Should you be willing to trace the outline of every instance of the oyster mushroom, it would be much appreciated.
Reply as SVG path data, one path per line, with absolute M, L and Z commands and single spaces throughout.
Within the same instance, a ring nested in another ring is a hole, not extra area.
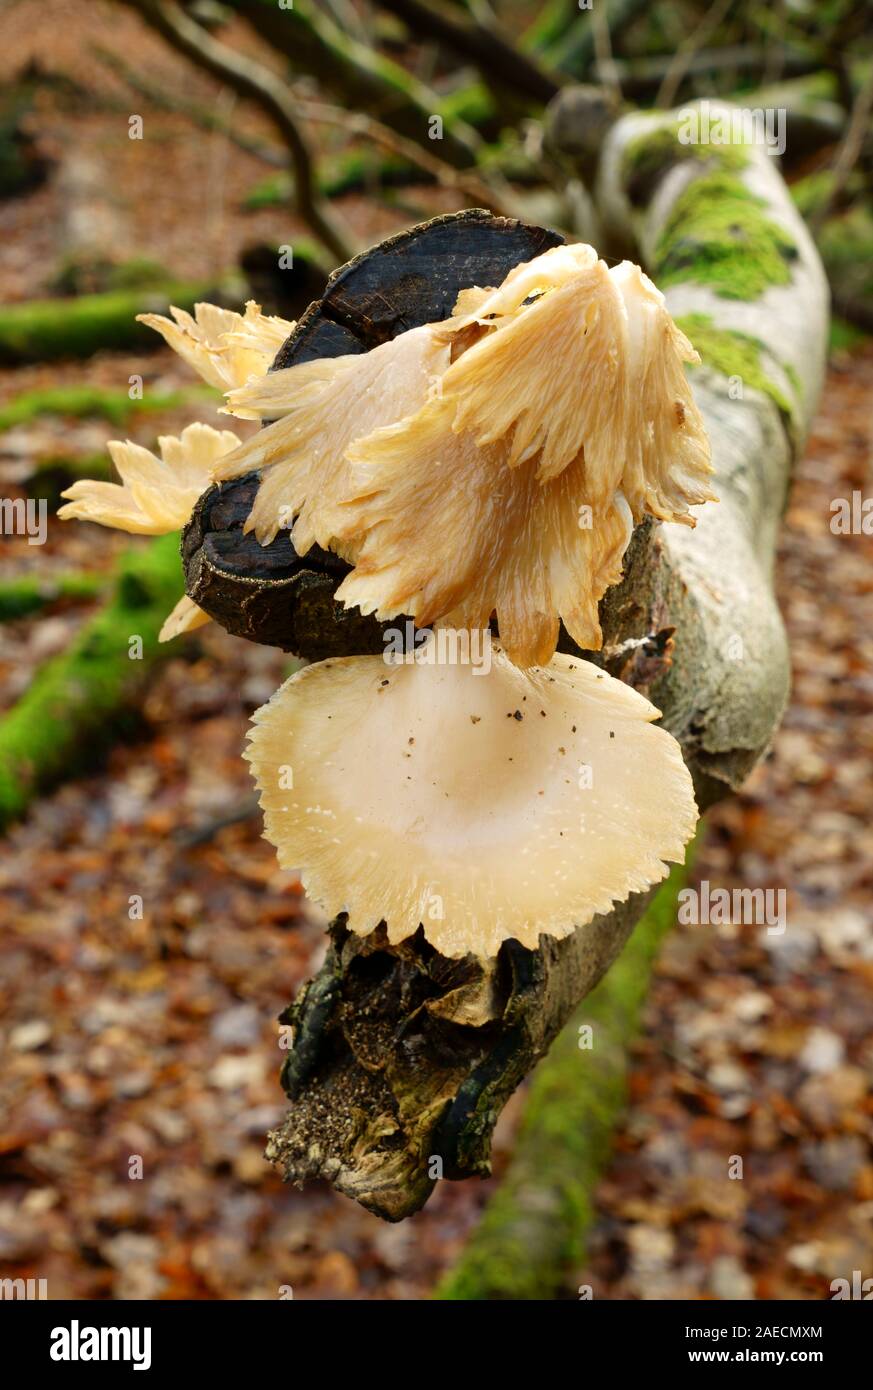
M 618 578 L 632 523 L 646 514 L 694 525 L 689 508 L 713 497 L 707 437 L 682 366 L 697 355 L 671 320 L 659 291 L 629 262 L 610 270 L 589 245 L 557 246 L 511 270 L 497 290 L 470 286 L 460 292 L 450 319 L 415 328 L 364 354 L 301 363 L 227 393 L 229 412 L 256 413 L 275 422 L 223 461 L 216 476 L 227 480 L 260 468 L 264 474 L 247 526 L 266 545 L 293 519 L 292 543 L 301 555 L 315 543 L 333 549 L 356 566 L 336 592 L 341 602 L 385 621 L 407 613 L 418 621 L 484 625 L 495 611 L 506 652 L 520 666 L 548 662 L 556 647 L 561 618 L 579 646 L 599 647 L 598 599 Z
M 160 458 L 147 449 L 130 441 L 110 441 L 107 447 L 121 479 L 121 484 L 79 479 L 61 495 L 70 501 L 57 512 L 62 519 L 81 519 L 137 534 L 162 535 L 178 529 L 188 521 L 196 501 L 211 484 L 218 459 L 239 445 L 238 437 L 230 431 L 218 431 L 205 424 L 194 423 L 185 428 L 180 437 L 160 436 L 158 442 Z
M 183 430 L 181 436 L 160 436 L 158 442 L 160 457 L 130 441 L 109 441 L 108 449 L 122 482 L 110 483 L 94 480 L 78 480 L 61 495 L 70 500 L 58 510 L 59 519 L 82 519 L 135 534 L 162 535 L 178 530 L 188 522 L 195 504 L 212 483 L 217 460 L 239 445 L 238 437 L 231 431 L 218 431 L 205 424 L 194 423 Z M 171 613 L 160 632 L 161 642 L 203 625 L 210 618 L 189 599 L 184 597 Z
M 156 330 L 165 340 L 203 379 L 223 392 L 245 383 L 250 377 L 265 374 L 283 343 L 295 327 L 295 323 L 278 317 L 263 315 L 258 304 L 248 300 L 244 315 L 207 303 L 196 303 L 194 316 L 171 305 L 171 318 L 155 314 L 138 315 L 137 320 Z
M 490 670 L 468 664 L 387 663 L 380 657 L 353 657 L 316 663 L 293 676 L 255 716 L 248 751 L 265 815 L 265 834 L 277 848 L 280 864 L 299 871 L 308 893 L 332 915 L 347 911 L 349 927 L 365 936 L 384 920 L 393 943 L 423 927 L 426 938 L 445 956 L 493 955 L 510 936 L 535 949 L 541 933 L 561 938 L 616 902 L 664 877 L 668 861 L 680 861 L 697 819 L 691 779 L 673 736 L 651 724 L 659 712 L 641 695 L 584 661 L 558 655 L 548 668 L 521 672 L 494 646 Z
M 339 535 L 365 533 L 352 570 L 336 591 L 337 600 L 383 619 L 407 613 L 422 627 L 439 620 L 458 627 L 485 627 L 496 612 L 502 646 L 519 667 L 547 663 L 556 650 L 560 619 L 580 647 L 597 649 L 602 643 L 597 604 L 607 588 L 621 579 L 623 556 L 634 526 L 630 510 L 619 492 L 595 508 L 587 501 L 585 465 L 581 455 L 556 478 L 540 483 L 534 458 L 509 471 L 500 445 L 476 445 L 470 433 L 454 434 L 445 423 L 446 402 L 437 400 L 418 416 L 414 448 L 406 426 L 381 431 L 378 443 L 365 441 L 366 461 L 356 476 L 362 496 L 345 507 Z M 348 455 L 354 463 L 361 455 L 354 445 Z
M 255 469 L 267 469 L 247 525 L 266 546 L 293 520 L 292 541 L 298 554 L 305 555 L 314 543 L 326 548 L 335 540 L 336 508 L 349 489 L 347 449 L 357 438 L 419 411 L 450 362 L 450 346 L 439 339 L 431 325 L 413 329 L 363 355 L 320 358 L 277 372 L 228 393 L 228 413 L 247 417 L 253 414 L 275 421 L 224 459 L 216 477 L 223 480 L 241 476 Z

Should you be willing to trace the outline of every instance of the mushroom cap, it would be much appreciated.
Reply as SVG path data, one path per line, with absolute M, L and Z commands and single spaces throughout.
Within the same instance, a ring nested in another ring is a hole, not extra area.
M 324 661 L 296 673 L 255 715 L 248 751 L 265 816 L 265 835 L 276 845 L 281 865 L 299 871 L 308 893 L 332 915 L 347 911 L 349 928 L 365 936 L 384 920 L 392 943 L 406 938 L 423 925 L 426 938 L 445 956 L 492 955 L 511 936 L 536 949 L 541 933 L 561 938 L 617 902 L 665 877 L 668 861 L 681 861 L 697 817 L 691 781 L 676 740 L 652 723 L 659 712 L 642 696 L 585 661 L 558 655 L 548 668 L 519 671 L 496 646 L 490 648 L 490 664 L 447 660 L 442 638 L 463 653 L 463 634 L 439 629 L 417 660 L 392 665 L 378 656 Z
M 469 429 L 478 444 L 505 442 L 507 462 L 511 467 L 538 454 L 538 472 L 543 481 L 556 476 L 585 449 L 587 491 L 592 502 L 605 502 L 620 484 L 625 444 L 622 419 L 615 402 L 624 390 L 624 309 L 605 264 L 587 247 L 580 248 L 593 256 L 579 265 L 568 254 L 575 248 L 565 247 L 544 254 L 539 261 L 567 259 L 574 269 L 552 286 L 533 261 L 515 283 L 536 285 L 538 293 L 534 301 L 488 323 L 489 305 L 506 296 L 506 286 L 478 306 L 477 321 L 489 330 L 453 362 L 443 378 L 441 396 L 454 405 L 453 430 Z
M 688 507 L 718 499 L 709 482 L 713 471 L 705 426 L 682 364 L 700 362 L 699 355 L 668 313 L 664 296 L 636 264 L 626 261 L 609 271 L 611 282 L 623 302 L 625 313 L 626 369 L 629 386 L 623 430 L 625 439 L 621 485 L 636 518 L 647 512 L 661 520 L 695 524 Z
M 441 384 L 441 397 L 454 408 L 447 416 L 454 431 L 469 430 L 479 445 L 503 443 L 510 467 L 536 455 L 540 480 L 554 478 L 583 452 L 587 499 L 597 506 L 621 489 L 638 520 L 646 510 L 661 519 L 692 523 L 688 506 L 716 499 L 708 481 L 712 473 L 708 439 L 682 363 L 700 361 L 689 341 L 673 323 L 663 296 L 638 266 L 626 261 L 610 270 L 589 246 L 559 247 L 514 270 L 496 292 L 466 291 L 459 296 L 455 315 L 442 329 L 459 348 Z M 469 323 L 479 326 L 476 340 L 469 340 Z M 409 421 L 410 440 L 416 426 Z
M 483 290 L 478 287 L 460 292 L 454 308 L 454 315 L 462 319 L 455 327 L 464 328 L 472 320 L 488 325 L 493 319 L 512 316 L 524 306 L 525 302 L 549 289 L 558 288 L 570 281 L 581 271 L 588 270 L 598 262 L 597 252 L 586 243 L 573 243 L 554 247 L 528 261 L 521 262 L 510 270 L 499 287 Z

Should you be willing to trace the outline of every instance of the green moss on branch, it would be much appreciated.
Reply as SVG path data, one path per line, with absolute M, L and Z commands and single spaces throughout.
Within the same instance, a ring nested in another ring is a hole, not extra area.
M 55 577 L 22 576 L 0 582 L 0 622 L 15 620 L 62 601 L 86 601 L 95 597 L 107 586 L 106 575 L 86 573 L 74 573 Z
M 27 692 L 0 722 L 0 827 L 24 813 L 32 799 L 42 790 L 93 765 L 94 755 L 137 726 L 136 701 L 147 672 L 168 649 L 157 642 L 162 622 L 183 593 L 178 535 L 169 535 L 129 552 L 121 564 L 113 595 L 104 608 L 86 623 L 69 648 L 41 668 Z
M 766 349 L 762 341 L 742 332 L 717 327 L 709 315 L 691 314 L 677 319 L 677 324 L 688 337 L 700 355 L 704 365 L 729 378 L 738 377 L 744 386 L 767 394 L 789 419 L 796 413 L 796 407 L 767 372 L 762 360 L 762 354 Z M 801 385 L 795 369 L 789 364 L 783 364 L 783 369 L 797 396 L 801 396 Z
M 792 262 L 797 258 L 797 246 L 786 231 L 765 214 L 766 203 L 750 191 L 736 174 L 723 170 L 696 178 L 676 201 L 655 248 L 652 273 L 661 288 L 678 283 L 694 282 L 708 286 L 723 298 L 755 300 L 769 287 L 790 283 Z
M 182 391 L 164 392 L 147 392 L 141 399 L 131 398 L 127 391 L 75 384 L 26 392 L 0 407 L 0 430 L 12 429 L 48 415 L 84 418 L 92 417 L 105 419 L 117 427 L 123 426 L 132 415 L 155 413 L 186 405 L 221 400 L 219 394 L 208 387 L 195 386 Z
M 748 150 L 745 145 L 733 143 L 715 144 L 686 143 L 680 139 L 682 121 L 678 118 L 653 123 L 651 129 L 643 131 L 627 143 L 622 159 L 622 176 L 631 204 L 635 207 L 646 206 L 666 173 L 678 164 L 694 160 L 719 171 L 739 172 L 748 165 Z
M 189 311 L 196 301 L 215 293 L 215 286 L 206 284 L 170 283 L 159 288 L 126 290 L 82 296 L 76 299 L 51 299 L 25 302 L 0 309 L 0 362 L 7 364 L 87 357 L 99 350 L 122 350 L 160 345 L 159 337 L 136 321 L 136 315 L 147 310 L 166 312 L 170 302 Z

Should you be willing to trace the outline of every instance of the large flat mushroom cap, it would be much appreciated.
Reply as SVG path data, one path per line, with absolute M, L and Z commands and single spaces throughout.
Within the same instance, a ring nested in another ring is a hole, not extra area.
M 426 937 L 443 956 L 493 955 L 510 936 L 535 949 L 541 933 L 560 937 L 665 876 L 668 861 L 681 861 L 697 820 L 691 779 L 674 738 L 651 723 L 659 712 L 638 693 L 584 661 L 558 654 L 548 668 L 520 671 L 494 646 L 488 662 L 388 664 L 380 656 L 334 659 L 310 666 L 291 678 L 256 715 L 248 752 L 261 794 L 266 835 L 277 848 L 281 865 L 300 871 L 307 892 L 332 915 L 346 911 L 350 928 L 365 936 L 384 920 L 391 942 L 402 940 L 423 924 Z M 444 640 L 456 643 L 462 635 L 451 631 Z

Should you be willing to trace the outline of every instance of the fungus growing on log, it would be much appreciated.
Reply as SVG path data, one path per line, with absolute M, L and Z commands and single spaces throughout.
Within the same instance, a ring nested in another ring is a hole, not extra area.
M 135 534 L 162 535 L 171 533 L 188 523 L 195 505 L 212 483 L 218 459 L 238 446 L 239 438 L 230 431 L 218 431 L 205 424 L 194 423 L 183 430 L 181 436 L 160 436 L 158 442 L 160 458 L 132 441 L 109 441 L 108 448 L 122 483 L 79 479 L 61 495 L 69 500 L 58 512 L 59 519 L 82 519 Z M 186 595 L 177 603 L 161 629 L 160 640 L 164 642 L 209 622 L 210 616 Z
M 294 322 L 262 314 L 259 305 L 250 300 L 246 305 L 244 315 L 207 303 L 196 303 L 194 316 L 171 306 L 172 319 L 156 314 L 140 314 L 136 319 L 160 333 L 168 344 L 208 383 L 224 392 L 244 383 L 253 375 L 265 374 L 283 343 L 296 326 Z
M 258 469 L 267 469 L 246 526 L 265 545 L 274 539 L 281 527 L 292 526 L 293 547 L 303 556 L 313 544 L 354 552 L 354 546 L 337 547 L 338 507 L 351 490 L 348 450 L 355 440 L 418 411 L 449 363 L 449 346 L 439 338 L 431 325 L 413 329 L 363 355 L 350 354 L 335 358 L 319 358 L 279 371 L 228 393 L 228 413 L 248 418 L 254 416 L 276 421 L 225 458 L 215 476 L 218 480 L 232 479 Z
M 247 754 L 260 791 L 267 837 L 276 845 L 281 866 L 301 870 L 305 889 L 333 917 L 345 911 L 350 929 L 365 936 L 384 922 L 392 944 L 411 936 L 423 925 L 425 937 L 444 957 L 494 956 L 507 938 L 536 949 L 541 934 L 561 938 L 630 894 L 664 878 L 668 861 L 681 861 L 697 820 L 691 781 L 676 740 L 651 722 L 660 713 L 641 695 L 587 662 L 559 654 L 548 667 L 520 671 L 494 646 L 487 666 L 422 660 L 390 665 L 378 657 L 353 657 L 311 665 L 293 676 L 255 716 Z
M 508 656 L 520 666 L 548 663 L 557 648 L 560 618 L 577 646 L 594 649 L 602 645 L 597 605 L 608 587 L 621 578 L 623 555 L 633 529 L 632 515 L 620 491 L 599 508 L 588 503 L 582 455 L 556 478 L 540 483 L 533 459 L 509 472 L 499 445 L 476 446 L 469 434 L 456 435 L 446 428 L 440 401 L 419 416 L 413 439 L 404 428 L 383 431 L 367 466 L 373 468 L 373 484 L 347 510 L 367 532 L 352 570 L 337 589 L 337 599 L 385 619 L 407 612 L 422 626 L 440 619 L 449 626 L 485 628 L 493 611 Z
M 362 355 L 305 361 L 227 393 L 229 412 L 256 413 L 274 422 L 223 460 L 215 476 L 225 480 L 262 468 L 264 475 L 247 525 L 265 545 L 291 523 L 294 549 L 304 556 L 313 543 L 334 549 L 355 566 L 336 592 L 339 601 L 385 620 L 409 613 L 421 626 L 438 621 L 485 625 L 494 611 L 510 659 L 522 666 L 548 661 L 556 650 L 560 618 L 579 646 L 597 648 L 601 640 L 595 605 L 616 580 L 633 522 L 645 514 L 693 525 L 690 506 L 714 499 L 707 439 L 682 366 L 698 357 L 668 314 L 662 296 L 636 266 L 624 263 L 610 271 L 590 246 L 555 247 L 511 270 L 499 288 L 463 287 L 449 319 L 413 328 Z
M 633 526 L 645 513 L 694 525 L 688 507 L 710 498 L 708 442 L 681 365 L 697 358 L 650 281 L 627 262 L 610 271 L 589 245 L 541 247 L 548 235 L 506 223 L 509 244 L 534 240 L 541 253 L 503 267 L 499 285 L 454 283 L 447 316 L 416 323 L 365 349 L 309 355 L 267 372 L 269 350 L 286 326 L 249 304 L 244 318 L 207 304 L 171 320 L 144 316 L 207 380 L 223 384 L 228 412 L 270 422 L 246 442 L 199 425 L 160 443 L 161 460 L 132 443 L 111 446 L 123 484 L 76 483 L 65 513 L 151 533 L 188 525 L 183 543 L 189 591 L 163 626 L 164 640 L 200 625 L 225 574 L 237 572 L 227 598 L 231 604 L 260 545 L 283 596 L 299 600 L 312 586 L 300 559 L 317 548 L 314 597 L 358 611 L 341 636 L 355 646 L 338 661 L 334 642 L 299 642 L 300 655 L 329 657 L 292 678 L 256 716 L 249 752 L 265 813 L 266 835 L 328 913 L 348 913 L 349 928 L 365 936 L 384 923 L 391 943 L 419 930 L 444 956 L 493 956 L 511 937 L 534 949 L 542 934 L 559 938 L 663 877 L 693 832 L 697 814 L 691 780 L 672 735 L 651 726 L 659 711 L 629 688 L 581 659 L 555 655 L 561 621 L 580 648 L 601 646 L 597 602 L 618 579 Z M 385 647 L 380 661 L 371 616 L 441 625 L 428 644 L 396 662 Z M 488 666 L 425 660 L 454 629 L 487 638 Z M 286 631 L 256 586 L 241 605 L 240 629 L 285 645 Z M 228 500 L 216 483 L 231 486 L 233 522 L 222 534 L 211 525 Z M 496 618 L 503 646 L 490 651 L 491 617 Z
M 514 267 L 563 242 L 558 233 L 474 209 L 437 218 L 391 237 L 355 258 L 332 274 L 321 299 L 309 306 L 274 361 L 274 372 L 310 361 L 365 353 L 409 330 L 450 318 L 461 290 L 476 284 L 500 284 Z M 264 548 L 243 532 L 256 493 L 248 477 L 222 484 L 204 497 L 182 542 L 188 594 L 230 632 L 311 658 L 382 650 L 381 626 L 377 620 L 333 601 L 334 592 L 348 568 L 336 555 L 314 546 L 301 558 L 283 530 Z M 341 392 L 335 406 L 342 410 Z

